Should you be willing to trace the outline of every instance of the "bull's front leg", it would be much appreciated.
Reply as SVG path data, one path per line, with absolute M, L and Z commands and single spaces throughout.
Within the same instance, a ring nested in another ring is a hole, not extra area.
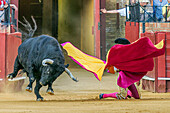
M 37 101 L 43 101 L 43 97 L 41 97 L 41 94 L 40 96 L 39 91 L 42 86 L 39 82 L 39 80 L 36 80 L 36 85 L 34 89 L 34 92 L 37 98 Z
M 52 88 L 52 83 L 49 83 L 48 86 L 48 88 L 46 92 L 51 95 L 54 95 L 54 92 Z
M 18 57 L 18 55 L 15 60 L 14 66 L 14 70 L 13 73 L 12 73 L 8 75 L 7 74 L 7 78 L 11 78 L 12 79 L 16 77 L 19 70 L 23 68 L 19 62 Z

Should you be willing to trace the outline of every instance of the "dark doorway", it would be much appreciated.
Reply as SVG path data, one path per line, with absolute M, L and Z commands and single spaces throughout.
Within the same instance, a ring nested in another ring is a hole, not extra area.
M 42 34 L 42 20 L 43 12 L 42 14 L 43 8 L 43 0 L 19 0 L 19 20 L 21 21 L 23 20 L 23 16 L 29 21 L 32 26 L 34 26 L 32 20 L 31 21 L 31 16 L 34 16 L 35 21 L 36 19 L 37 26 L 37 30 L 34 35 L 35 36 Z M 24 29 L 22 25 L 19 24 L 19 28 L 22 29 Z
M 53 8 L 52 13 L 52 36 L 56 38 L 57 40 L 58 38 L 57 39 L 58 35 L 58 0 L 53 0 L 52 10 Z

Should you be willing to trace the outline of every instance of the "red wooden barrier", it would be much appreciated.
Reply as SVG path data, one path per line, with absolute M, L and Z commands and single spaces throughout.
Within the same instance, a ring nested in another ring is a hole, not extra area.
M 157 61 L 157 65 L 156 63 L 157 71 L 157 72 L 155 76 L 155 92 L 166 92 L 166 80 L 159 80 L 162 78 L 166 78 L 166 74 L 165 59 L 165 54 L 161 56 L 160 55 L 157 59 L 156 57 Z M 162 39 L 166 39 L 166 33 L 158 33 L 160 32 L 154 34 L 157 34 L 155 35 L 156 41 L 157 43 L 161 41 Z
M 145 91 L 146 90 L 154 92 L 170 92 L 170 32 L 159 32 L 151 33 L 145 32 L 147 33 L 141 33 L 141 37 L 143 37 L 145 36 L 150 38 L 154 45 L 155 44 L 156 44 L 163 39 L 167 40 L 166 41 L 166 53 L 164 55 L 160 56 L 159 57 L 154 59 L 154 67 L 153 71 L 148 72 L 146 76 L 143 77 L 142 82 L 142 87 Z M 137 41 L 135 40 L 139 39 L 139 23 L 130 22 L 126 22 L 125 31 L 125 38 L 132 42 Z
M 163 92 L 170 92 L 170 72 L 169 74 L 170 69 L 169 67 L 170 59 L 169 54 L 170 56 L 170 33 L 166 32 L 157 32 L 153 33 L 143 33 L 142 32 L 141 37 L 146 36 L 150 38 L 155 45 L 163 39 L 167 40 L 166 41 L 166 52 L 165 54 L 154 59 L 155 66 L 154 67 L 153 71 L 147 73 L 147 74 L 144 78 L 143 76 L 142 84 L 142 88 L 149 91 L 162 93 Z
M 21 43 L 21 39 L 17 37 L 21 37 L 21 33 L 17 32 L 14 33 L 0 33 L 1 38 L 0 39 L 0 63 L 1 61 L 0 69 L 0 82 L 1 88 L 0 86 L 0 91 L 4 91 L 4 89 L 10 89 L 12 91 L 17 91 L 21 90 L 21 87 L 24 81 L 21 79 L 15 79 L 11 81 L 11 80 L 9 81 L 6 77 L 9 73 L 13 72 L 13 68 L 15 59 L 18 53 L 17 50 L 19 46 Z M 16 80 L 18 81 L 15 81 Z
M 1 62 L 0 69 L 0 79 L 4 79 L 5 77 L 5 65 L 6 55 L 4 54 L 6 50 L 6 45 L 5 47 L 6 43 L 6 33 L 0 33 L 0 37 L 1 35 L 0 40 L 0 64 Z
M 94 28 L 95 32 L 95 42 L 96 42 L 95 47 L 96 51 L 95 49 L 95 54 L 97 58 L 100 58 L 100 53 L 101 55 L 100 50 L 100 41 L 101 43 L 100 38 L 100 0 L 94 0 L 95 2 L 95 15 L 94 13 L 95 17 L 95 24 Z
M 18 53 L 18 48 L 20 44 L 21 46 L 21 39 L 18 37 L 21 37 L 21 33 L 17 32 L 13 33 L 7 34 L 6 43 L 7 46 L 6 51 L 6 75 L 12 72 L 13 72 L 13 68 L 15 60 L 16 57 Z
M 153 80 L 154 79 L 155 79 L 156 72 L 156 68 L 155 70 L 156 66 L 154 66 L 153 71 L 149 71 L 146 76 L 150 78 L 150 80 L 142 80 L 142 85 L 143 89 L 151 91 L 154 91 L 155 90 L 154 85 L 155 84 Z M 141 37 L 146 37 L 150 38 L 150 39 L 154 45 L 155 43 L 156 45 L 155 35 L 156 34 L 152 33 L 147 32 L 145 33 L 141 33 Z M 156 64 L 156 59 L 154 59 L 154 64 Z
M 167 92 L 170 92 L 170 32 L 166 32 L 166 77 L 169 78 L 166 82 L 166 88 Z

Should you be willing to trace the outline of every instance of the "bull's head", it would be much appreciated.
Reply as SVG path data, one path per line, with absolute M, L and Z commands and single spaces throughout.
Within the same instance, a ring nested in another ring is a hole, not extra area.
M 56 68 L 51 65 L 54 63 L 54 60 L 50 59 L 44 59 L 42 62 L 42 66 L 43 66 L 40 82 L 40 84 L 44 86 L 48 84 L 48 82 L 54 81 L 55 79 L 65 71 L 70 77 L 71 79 L 77 82 L 79 81 L 72 75 L 72 74 L 69 70 L 69 69 L 63 66 L 59 67 L 56 67 L 60 69 L 57 69 L 57 71 L 54 69 Z

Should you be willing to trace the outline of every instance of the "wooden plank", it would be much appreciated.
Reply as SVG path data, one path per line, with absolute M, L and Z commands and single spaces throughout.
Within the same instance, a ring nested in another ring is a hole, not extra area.
M 167 73 L 167 77 L 170 77 L 170 70 L 167 70 L 166 73 Z
M 102 60 L 106 60 L 106 18 L 105 14 L 101 14 L 100 17 L 101 20 L 100 21 L 101 25 L 100 30 L 100 36 L 101 42 L 100 40 L 101 48 L 101 58 Z M 102 9 L 106 7 L 106 0 L 101 0 L 101 5 L 100 9 Z
M 166 68 L 165 57 L 166 59 L 165 55 L 166 54 L 162 55 L 157 58 L 158 60 L 157 64 L 158 68 L 157 67 L 158 73 L 158 77 L 162 77 L 166 78 Z M 158 92 L 166 92 L 166 80 L 158 80 L 158 86 L 156 86 L 158 89 L 157 93 Z M 163 39 L 165 39 L 166 35 L 165 33 L 158 33 L 156 39 L 157 44 L 159 42 Z
M 147 37 L 151 40 L 154 45 L 156 41 L 155 38 L 155 34 L 150 32 L 144 32 L 146 33 L 141 33 L 141 37 Z M 149 77 L 151 77 L 155 78 L 155 64 L 153 70 L 148 72 L 147 75 Z M 155 63 L 155 57 L 154 59 L 154 65 Z
M 170 92 L 170 81 L 166 81 L 166 84 L 167 92 Z
M 100 53 L 101 55 L 100 50 L 100 0 L 94 0 L 95 4 L 94 2 L 95 6 L 94 12 L 95 10 L 94 14 L 95 18 L 95 28 L 94 26 L 95 32 L 95 54 L 97 58 L 100 58 Z
M 170 70 L 170 63 L 167 63 L 166 66 L 167 66 L 166 69 L 169 70 Z
M 142 89 L 145 90 L 149 91 L 154 92 L 154 81 L 153 81 L 142 79 Z
M 21 44 L 22 42 L 20 38 L 16 37 L 17 36 L 21 37 L 21 33 L 17 32 L 13 33 L 11 33 L 7 35 L 6 44 L 6 54 L 5 52 L 6 56 L 6 67 L 5 71 L 6 70 L 5 74 L 6 76 L 11 73 L 13 72 L 14 65 L 15 59 L 18 54 L 18 48 Z
M 170 40 L 170 32 L 166 32 L 166 40 Z
M 125 38 L 129 40 L 131 43 L 137 40 L 138 38 L 139 40 L 139 23 L 135 22 L 126 22 L 125 31 Z
M 6 63 L 5 65 L 6 57 L 6 53 L 5 55 L 6 49 L 6 33 L 0 33 L 0 38 L 1 36 L 0 41 L 0 54 L 1 52 L 0 57 L 0 64 L 1 62 L 0 69 L 0 78 L 4 79 L 5 77 L 5 73 Z
M 167 65 L 166 70 L 166 75 L 169 79 L 170 77 L 170 64 L 169 66 L 170 60 L 170 32 L 166 32 L 166 67 Z M 170 81 L 166 81 L 166 88 L 167 92 L 170 92 Z

